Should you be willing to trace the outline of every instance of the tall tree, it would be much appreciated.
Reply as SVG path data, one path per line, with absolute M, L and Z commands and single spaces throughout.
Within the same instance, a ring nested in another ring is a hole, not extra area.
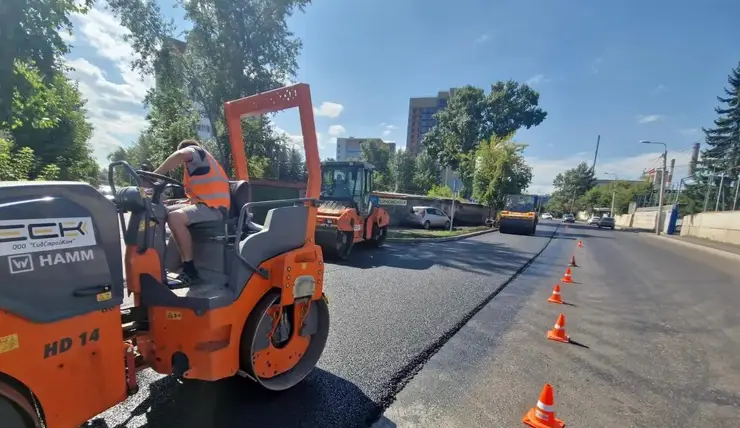
M 387 145 L 382 143 L 380 139 L 366 141 L 361 144 L 361 154 L 362 160 L 371 163 L 374 167 L 374 185 L 376 190 L 392 191 L 394 187 L 390 171 L 391 154 Z
M 709 209 L 714 209 L 718 197 L 720 210 L 734 209 L 734 189 L 740 176 L 740 62 L 728 76 L 728 87 L 724 88 L 724 96 L 716 97 L 721 104 L 714 109 L 718 116 L 714 121 L 714 128 L 702 128 L 705 135 L 705 143 L 708 147 L 702 151 L 702 161 L 699 165 L 694 176 L 695 183 L 687 187 L 684 197 L 690 212 L 698 212 L 703 210 L 705 201 L 712 200 L 707 205 Z
M 92 156 L 92 152 L 88 142 L 93 130 L 92 125 L 86 121 L 84 108 L 85 104 L 76 85 L 72 84 L 63 72 L 54 72 L 46 81 L 42 73 L 34 64 L 17 60 L 13 62 L 14 74 L 10 115 L 0 122 L 0 128 L 13 135 L 15 151 L 28 147 L 34 152 L 34 163 L 28 173 L 31 178 L 37 177 L 49 165 L 55 165 L 60 169 L 59 178 L 65 180 L 81 180 L 93 183 L 97 181 L 98 168 Z
M 416 158 L 415 161 L 414 176 L 413 181 L 417 189 L 421 194 L 425 194 L 440 182 L 441 169 L 435 159 L 431 157 L 427 151 L 423 150 Z
M 546 118 L 547 113 L 539 107 L 539 93 L 527 85 L 510 80 L 506 82 L 501 81 L 492 85 L 490 93 L 486 95 L 484 90 L 469 85 L 457 90 L 450 99 L 447 107 L 436 114 L 437 124 L 424 136 L 423 145 L 433 157 L 439 159 L 443 166 L 449 166 L 458 171 L 464 185 L 466 196 L 472 192 L 475 167 L 475 153 L 480 143 L 487 140 L 492 136 L 504 137 L 523 127 L 528 128 L 539 125 Z
M 596 180 L 593 171 L 586 162 L 582 162 L 574 168 L 566 170 L 565 172 L 557 174 L 553 181 L 553 186 L 557 189 L 553 192 L 551 200 L 548 202 L 547 209 L 554 213 L 559 213 L 570 212 L 585 208 L 582 204 L 583 200 L 579 199 L 596 185 Z
M 231 168 L 231 158 L 224 118 L 223 103 L 228 101 L 279 87 L 287 80 L 294 77 L 297 67 L 296 59 L 302 44 L 288 29 L 286 21 L 297 10 L 303 10 L 310 0 L 291 0 L 279 1 L 247 0 L 236 2 L 209 0 L 178 1 L 177 6 L 181 8 L 190 27 L 185 33 L 185 42 L 172 42 L 176 27 L 164 18 L 158 5 L 151 0 L 109 0 L 110 7 L 121 19 L 122 24 L 130 30 L 132 45 L 140 57 L 133 65 L 143 73 L 158 73 L 158 61 L 163 52 L 159 47 L 169 43 L 178 47 L 166 53 L 178 56 L 173 72 L 179 74 L 178 78 L 183 84 L 178 86 L 187 99 L 200 103 L 213 131 L 214 153 L 226 168 Z M 249 157 L 251 176 L 261 170 L 260 174 L 277 175 L 278 171 L 270 165 L 278 165 L 279 148 L 269 146 L 260 151 L 246 138 Z M 242 121 L 243 131 L 262 136 L 273 131 L 268 120 Z
M 12 110 L 11 102 L 13 91 L 16 86 L 13 63 L 17 61 L 35 65 L 43 81 L 48 83 L 58 72 L 63 72 L 62 57 L 69 52 L 69 46 L 62 37 L 62 33 L 71 33 L 72 27 L 70 16 L 74 13 L 85 13 L 92 4 L 92 0 L 77 1 L 73 0 L 3 0 L 0 4 L 0 62 L 0 122 L 6 121 Z
M 507 194 L 519 194 L 527 188 L 532 179 L 532 168 L 524 161 L 523 152 L 527 145 L 513 142 L 511 134 L 504 137 L 491 137 L 490 141 L 485 141 L 481 143 L 477 151 L 477 167 L 475 171 L 473 193 L 474 198 L 487 205 L 499 208 L 503 206 Z
M 390 165 L 390 171 L 395 192 L 408 193 L 412 193 L 417 190 L 414 184 L 415 162 L 415 156 L 411 153 L 405 150 L 401 150 L 396 152 L 392 158 Z

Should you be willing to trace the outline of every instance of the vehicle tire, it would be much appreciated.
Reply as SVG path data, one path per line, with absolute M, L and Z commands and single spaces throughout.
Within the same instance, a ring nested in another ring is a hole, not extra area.
M 448 221 L 446 221 L 445 226 L 444 224 L 445 230 L 449 230 L 451 225 L 450 226 L 450 222 Z
M 308 318 L 313 311 L 316 318 L 316 331 L 308 337 L 308 343 L 303 351 L 299 353 L 292 367 L 281 373 L 274 375 L 268 372 L 260 374 L 260 370 L 265 370 L 264 366 L 271 367 L 270 362 L 265 360 L 270 354 L 263 355 L 258 353 L 268 348 L 273 354 L 280 353 L 282 349 L 288 349 L 292 342 L 306 340 L 291 329 L 290 338 L 281 345 L 276 346 L 274 342 L 276 335 L 272 335 L 273 318 L 271 313 L 273 306 L 279 303 L 281 295 L 279 290 L 273 289 L 265 294 L 254 307 L 247 318 L 241 337 L 240 345 L 240 367 L 262 388 L 272 391 L 283 391 L 289 389 L 302 381 L 315 367 L 325 347 L 328 336 L 330 320 L 328 306 L 324 297 L 313 301 L 308 309 Z M 286 360 L 285 356 L 273 355 L 274 360 Z M 288 360 L 295 355 L 288 355 Z M 293 305 L 286 308 L 294 309 Z M 294 319 L 292 315 L 287 319 Z
M 0 395 L 0 420 L 3 428 L 35 428 L 30 415 L 29 415 L 13 402 L 5 397 Z
M 425 221 L 423 225 L 424 229 L 429 230 L 431 229 L 431 225 L 429 221 Z
M 336 257 L 341 260 L 347 260 L 351 253 L 354 243 L 354 236 L 352 232 L 344 232 L 338 231 L 337 236 L 336 248 L 335 253 Z
M 599 225 L 597 225 L 599 229 L 603 228 Z
M 610 229 L 613 230 L 615 229 L 613 225 Z
M 373 233 L 372 244 L 377 248 L 382 248 L 386 240 L 387 234 L 387 226 L 379 227 L 375 224 L 373 227 Z

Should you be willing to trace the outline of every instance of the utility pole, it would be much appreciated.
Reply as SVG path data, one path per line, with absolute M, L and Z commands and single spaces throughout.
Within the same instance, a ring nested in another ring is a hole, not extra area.
M 719 211 L 719 207 L 720 199 L 723 194 L 723 184 L 725 175 L 724 171 L 721 176 L 721 178 L 717 195 L 717 198 L 715 208 L 715 212 Z
M 615 217 L 615 198 L 616 192 L 615 183 L 612 183 L 612 197 L 610 213 L 611 217 Z M 604 174 L 607 175 L 613 175 L 614 177 L 614 182 L 618 181 L 618 176 L 616 175 L 618 174 L 605 172 Z
M 594 158 L 592 165 L 592 171 L 595 171 L 595 165 L 597 158 L 599 149 L 600 141 L 600 135 L 598 135 L 597 138 L 596 148 Z
M 658 144 L 663 145 L 664 149 L 662 157 L 663 158 L 661 179 L 659 195 L 658 210 L 656 217 L 656 221 L 655 230 L 656 235 L 660 235 L 661 226 L 662 224 L 661 220 L 664 197 L 666 177 L 667 173 L 667 144 L 660 142 L 653 142 L 644 140 L 639 143 L 646 144 Z

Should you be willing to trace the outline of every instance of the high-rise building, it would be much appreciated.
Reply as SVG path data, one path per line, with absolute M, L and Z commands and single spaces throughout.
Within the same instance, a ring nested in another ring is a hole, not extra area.
M 456 89 L 452 88 L 448 91 L 438 92 L 437 97 L 426 97 L 410 98 L 409 107 L 409 113 L 407 131 L 407 139 L 406 150 L 414 154 L 418 154 L 421 150 L 421 142 L 423 137 L 430 129 L 436 125 L 436 121 L 433 117 L 434 114 L 446 107 L 449 100 L 453 95 Z
M 358 161 L 361 160 L 361 145 L 366 142 L 373 142 L 377 144 L 382 144 L 386 145 L 391 153 L 394 153 L 396 147 L 394 142 L 385 143 L 381 138 L 361 138 L 349 137 L 347 138 L 337 138 L 336 157 L 336 161 L 349 161 L 354 160 Z

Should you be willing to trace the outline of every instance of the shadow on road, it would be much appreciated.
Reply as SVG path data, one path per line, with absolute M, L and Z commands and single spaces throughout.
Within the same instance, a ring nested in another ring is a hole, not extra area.
M 278 393 L 261 390 L 248 379 L 232 378 L 216 382 L 194 381 L 179 382 L 172 375 L 149 384 L 148 398 L 131 410 L 129 419 L 114 426 L 107 425 L 102 418 L 90 422 L 82 428 L 124 428 L 134 419 L 144 417 L 146 422 L 136 421 L 135 426 L 151 428 L 167 427 L 190 428 L 244 428 L 329 427 L 343 427 L 366 426 L 373 422 L 364 419 L 369 415 L 378 413 L 379 407 L 374 403 L 354 384 L 317 367 L 302 383 L 287 391 Z
M 425 270 L 435 266 L 439 266 L 485 274 L 495 272 L 516 270 L 530 259 L 540 247 L 531 252 L 524 252 L 512 248 L 506 244 L 467 239 L 448 243 L 388 246 L 382 249 L 359 249 L 351 255 L 350 260 L 333 264 L 363 269 L 369 269 L 383 267 L 412 270 Z

